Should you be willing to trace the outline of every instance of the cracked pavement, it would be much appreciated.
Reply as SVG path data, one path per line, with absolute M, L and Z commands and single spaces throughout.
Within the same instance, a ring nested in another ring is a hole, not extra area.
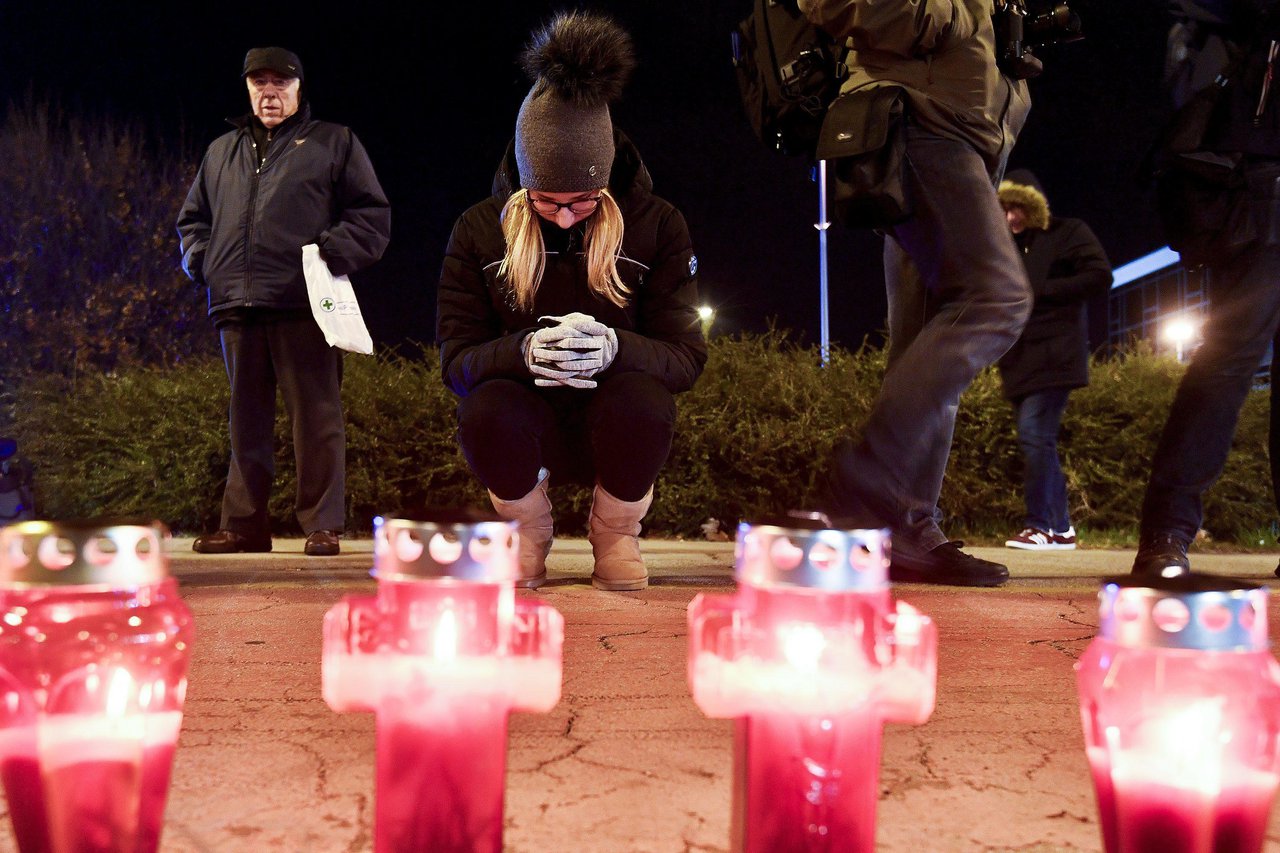
M 559 540 L 550 559 L 550 583 L 531 595 L 559 608 L 566 620 L 562 701 L 548 714 L 514 714 L 510 720 L 504 829 L 505 849 L 517 853 L 728 851 L 732 780 L 732 722 L 706 719 L 691 701 L 686 683 L 685 607 L 697 592 L 732 589 L 732 543 L 644 541 L 654 583 L 645 592 L 607 593 L 589 586 L 590 550 L 585 540 Z M 173 542 L 174 569 L 197 626 L 187 704 L 171 787 L 162 850 L 177 853 L 220 851 L 312 851 L 350 853 L 373 850 L 374 716 L 332 713 L 320 696 L 321 617 L 342 595 L 371 593 L 369 540 L 345 542 L 339 558 L 304 558 L 301 540 L 278 540 L 272 555 L 203 556 L 191 554 L 189 539 Z M 1099 578 L 1127 572 L 1133 552 L 1097 551 L 1034 553 L 975 548 L 978 555 L 1007 562 L 1014 580 L 993 591 L 904 585 L 895 591 L 939 624 L 938 705 L 925 726 L 888 725 L 883 742 L 877 849 L 889 853 L 1098 851 L 1101 845 L 1081 734 L 1072 664 L 1094 635 Z M 1199 570 L 1272 581 L 1275 555 L 1192 555 Z M 1280 824 L 1273 817 L 1266 850 L 1280 852 Z M 16 850 L 8 829 L 0 831 L 0 851 Z M 1273 636 L 1280 612 L 1272 601 Z

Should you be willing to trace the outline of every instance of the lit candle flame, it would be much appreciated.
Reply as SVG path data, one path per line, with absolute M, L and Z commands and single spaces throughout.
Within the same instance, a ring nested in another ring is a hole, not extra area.
M 781 627 L 779 632 L 783 655 L 789 664 L 798 669 L 806 671 L 815 671 L 826 647 L 826 639 L 822 630 L 816 626 L 808 624 L 794 624 Z
M 1120 742 L 1120 732 L 1116 726 L 1108 727 L 1106 733 L 1116 763 L 1139 762 L 1143 762 L 1141 777 L 1156 779 L 1214 797 L 1221 792 L 1224 773 L 1222 748 L 1230 733 L 1222 731 L 1223 713 L 1222 700 L 1191 702 L 1187 707 L 1162 718 L 1149 721 L 1144 725 L 1138 750 L 1126 752 Z
M 446 607 L 441 614 L 435 631 L 434 642 L 434 657 L 438 660 L 455 660 L 458 653 L 458 636 L 457 617 L 452 607 Z
M 108 688 L 105 710 L 108 717 L 115 718 L 123 717 L 127 711 L 130 697 L 133 691 L 134 682 L 128 671 L 122 668 L 116 668 L 113 673 Z

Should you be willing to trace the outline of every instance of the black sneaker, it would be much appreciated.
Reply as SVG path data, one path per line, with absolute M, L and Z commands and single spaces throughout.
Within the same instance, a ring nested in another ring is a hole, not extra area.
M 1008 581 L 1009 573 L 1006 566 L 969 555 L 960 550 L 964 543 L 960 541 L 951 541 L 938 546 L 929 551 L 921 553 L 895 547 L 891 551 L 890 579 L 895 582 L 922 583 L 984 587 L 998 586 Z
M 1189 560 L 1187 555 L 1188 543 L 1172 533 L 1158 532 L 1142 536 L 1132 569 L 1132 574 L 1159 577 L 1172 577 L 1189 573 L 1190 569 Z

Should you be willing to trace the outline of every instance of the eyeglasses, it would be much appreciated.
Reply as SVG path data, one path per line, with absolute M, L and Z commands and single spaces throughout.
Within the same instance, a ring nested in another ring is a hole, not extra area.
M 573 214 L 580 215 L 593 212 L 599 204 L 601 196 L 597 195 L 593 197 L 562 203 L 546 199 L 533 198 L 529 195 L 529 201 L 534 210 L 540 214 L 552 216 L 557 215 L 561 209 L 567 208 Z

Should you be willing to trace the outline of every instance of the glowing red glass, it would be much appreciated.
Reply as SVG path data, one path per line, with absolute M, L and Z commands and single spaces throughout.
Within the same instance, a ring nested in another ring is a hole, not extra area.
M 555 609 L 538 601 L 515 598 L 514 581 L 518 576 L 516 525 L 498 521 L 466 522 L 377 519 L 375 534 L 376 597 L 345 597 L 324 617 L 323 696 L 334 711 L 373 711 L 377 716 L 377 793 L 375 847 L 378 853 L 413 851 L 501 851 L 508 715 L 512 710 L 546 712 L 556 705 L 560 697 L 563 619 Z
M 32 521 L 0 528 L 0 769 L 19 850 L 23 853 L 151 853 L 158 849 L 173 757 L 180 728 L 193 628 L 190 612 L 179 598 L 161 544 L 168 534 L 160 524 Z
M 1280 667 L 1268 651 L 1266 589 L 1221 578 L 1186 575 L 1175 578 L 1117 578 L 1106 581 L 1100 595 L 1100 631 L 1076 666 L 1087 755 L 1093 777 L 1106 853 L 1261 853 L 1268 817 L 1280 774 Z
M 836 530 L 791 519 L 786 526 L 744 524 L 739 528 L 736 559 L 737 595 L 699 595 L 689 604 L 689 680 L 695 702 L 709 717 L 736 718 L 732 834 L 732 850 L 753 853 L 787 850 L 873 852 L 883 722 L 923 723 L 934 708 L 936 675 L 936 626 L 910 605 L 891 602 L 887 580 L 888 532 Z

